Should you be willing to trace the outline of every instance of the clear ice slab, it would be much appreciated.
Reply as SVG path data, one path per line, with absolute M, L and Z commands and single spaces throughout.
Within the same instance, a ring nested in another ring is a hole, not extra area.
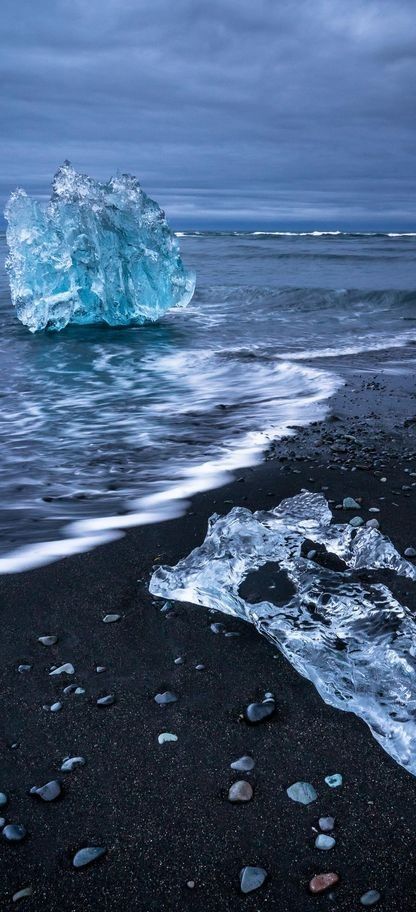
M 185 306 L 191 300 L 195 286 L 195 275 L 182 264 L 177 240 L 169 227 L 164 214 L 158 204 L 146 195 L 135 177 L 127 175 L 112 178 L 104 184 L 76 172 L 68 161 L 55 174 L 51 199 L 44 207 L 20 189 L 11 194 L 5 210 L 9 255 L 7 263 L 12 298 L 19 320 L 33 332 L 41 330 L 61 330 L 69 323 L 83 324 L 136 325 L 156 321 L 172 306 Z
M 416 622 L 408 608 L 399 603 L 386 583 L 398 575 L 416 581 L 416 569 L 396 551 L 391 541 L 374 528 L 353 529 L 350 525 L 332 524 L 332 515 L 325 497 L 305 491 L 267 512 L 252 513 L 246 508 L 234 507 L 225 517 L 211 516 L 205 542 L 174 567 L 162 566 L 155 571 L 150 582 L 150 592 L 156 596 L 202 605 L 248 621 L 276 645 L 296 669 L 313 683 L 326 703 L 339 709 L 353 712 L 368 724 L 374 737 L 397 762 L 416 776 Z M 284 569 L 292 586 L 286 603 L 277 605 L 270 601 L 248 602 L 240 595 L 240 587 L 248 575 L 270 563 L 276 564 L 276 577 Z

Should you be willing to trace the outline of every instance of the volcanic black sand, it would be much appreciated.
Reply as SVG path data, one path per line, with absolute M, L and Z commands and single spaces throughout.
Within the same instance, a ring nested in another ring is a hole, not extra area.
M 16 846 L 0 840 L 0 898 L 4 908 L 14 908 L 13 893 L 30 885 L 34 894 L 18 903 L 31 910 L 205 910 L 272 909 L 278 912 L 360 909 L 360 895 L 372 888 L 381 892 L 380 910 L 403 912 L 415 908 L 416 780 L 383 752 L 361 720 L 326 706 L 313 688 L 251 626 L 190 606 L 175 603 L 173 615 L 161 611 L 146 589 L 154 563 L 174 563 L 202 541 L 210 513 L 228 511 L 234 503 L 254 509 L 269 507 L 305 488 L 323 492 L 336 505 L 344 496 L 363 497 L 363 519 L 377 515 L 381 528 L 401 551 L 415 544 L 416 405 L 411 365 L 403 365 L 414 350 L 347 359 L 346 385 L 332 401 L 329 419 L 274 446 L 263 466 L 242 472 L 232 484 L 194 499 L 187 517 L 131 532 L 120 541 L 81 556 L 0 580 L 2 609 L 0 656 L 2 724 L 0 790 L 8 794 L 8 805 L 0 814 L 27 827 L 27 838 Z M 245 706 L 268 690 L 274 691 L 278 710 L 270 721 L 249 728 L 240 716 Z M 336 847 L 328 853 L 315 849 L 313 828 L 321 814 L 336 816 Z M 264 866 L 270 876 L 261 889 L 244 897 L 239 891 L 239 871 L 244 864 Z M 306 808 L 289 800 L 285 789 L 298 779 L 313 783 L 319 798 Z M 340 884 L 328 895 L 310 896 L 307 883 L 316 872 L 337 871 Z M 106 856 L 78 872 L 70 866 L 73 852 L 85 845 L 106 846 Z M 244 806 L 227 802 L 228 787 L 239 778 L 251 780 L 255 798 Z M 30 788 L 56 778 L 63 783 L 62 797 L 49 804 L 27 794 Z M 230 763 L 248 751 L 257 760 L 253 773 L 241 775 L 230 771 Z M 416 608 L 415 587 L 404 579 L 395 590 L 409 607 Z M 67 755 L 86 757 L 86 766 L 61 774 L 60 765 Z M 154 701 L 155 693 L 172 689 L 179 697 L 175 704 L 160 708 Z M 49 677 L 49 669 L 66 661 L 75 664 L 75 676 Z M 210 632 L 210 624 L 219 619 L 241 636 L 232 638 Z M 323 777 L 339 771 L 345 779 L 342 788 L 328 789 Z M 58 645 L 47 648 L 36 642 L 44 634 L 58 634 Z M 178 742 L 159 745 L 157 738 L 163 730 L 177 734 Z M 86 694 L 62 696 L 63 687 L 75 681 Z M 97 707 L 96 698 L 109 693 L 116 695 L 114 706 Z M 42 707 L 62 698 L 63 710 L 54 714 Z M 122 615 L 117 623 L 104 624 L 102 618 L 111 611 Z M 336 521 L 348 521 L 350 515 L 334 511 Z M 30 672 L 18 673 L 20 663 L 32 664 Z M 368 513 L 368 506 L 380 506 L 380 514 Z M 177 656 L 184 656 L 184 665 L 173 664 Z M 98 664 L 108 669 L 97 675 Z

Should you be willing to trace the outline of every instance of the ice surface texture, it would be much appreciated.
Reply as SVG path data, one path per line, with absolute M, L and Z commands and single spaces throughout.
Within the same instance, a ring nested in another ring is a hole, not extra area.
M 192 297 L 195 285 L 195 274 L 186 270 L 180 257 L 178 243 L 171 231 L 160 207 L 143 192 L 136 178 L 129 175 L 111 178 L 108 183 L 100 183 L 75 171 L 68 161 L 55 174 L 51 199 L 45 208 L 19 188 L 12 194 L 4 211 L 8 222 L 7 237 L 10 253 L 7 264 L 13 301 L 19 320 L 33 332 L 45 329 L 60 330 L 70 323 L 84 324 L 135 325 L 157 320 L 168 309 L 176 305 L 186 305 Z
M 249 621 L 274 642 L 299 672 L 312 681 L 325 702 L 340 709 L 354 712 L 368 724 L 375 738 L 394 759 L 416 776 L 416 624 L 407 608 L 400 604 L 382 579 L 385 569 L 415 581 L 415 568 L 400 556 L 388 539 L 375 529 L 362 528 L 355 530 L 349 525 L 331 524 L 332 515 L 327 502 L 322 495 L 304 492 L 283 502 L 272 511 L 252 513 L 247 509 L 235 507 L 225 517 L 211 516 L 207 536 L 203 544 L 173 568 L 159 567 L 151 579 L 150 590 L 153 595 L 199 604 Z M 284 606 L 267 601 L 251 604 L 239 596 L 239 588 L 247 574 L 270 562 L 276 562 L 276 573 L 284 568 L 296 592 Z M 312 543 L 334 557 L 309 559 L 301 554 L 312 550 Z M 341 569 L 328 569 L 331 562 Z

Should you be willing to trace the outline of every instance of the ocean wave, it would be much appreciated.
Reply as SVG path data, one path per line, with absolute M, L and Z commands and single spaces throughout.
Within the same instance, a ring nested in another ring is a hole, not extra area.
M 226 237 L 271 239 L 274 238 L 342 238 L 346 239 L 385 238 L 395 239 L 406 238 L 416 238 L 416 232 L 397 232 L 363 231 L 321 230 L 302 231 L 284 230 L 208 230 L 186 229 L 174 232 L 177 237 L 193 237 L 197 238 L 201 237 Z

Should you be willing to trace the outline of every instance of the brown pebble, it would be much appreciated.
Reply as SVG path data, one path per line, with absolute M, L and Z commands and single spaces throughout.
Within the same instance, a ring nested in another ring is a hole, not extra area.
M 329 888 L 337 884 L 339 880 L 339 875 L 334 872 L 326 873 L 319 874 L 314 876 L 309 883 L 309 888 L 311 893 L 315 894 L 319 894 L 323 892 Z

